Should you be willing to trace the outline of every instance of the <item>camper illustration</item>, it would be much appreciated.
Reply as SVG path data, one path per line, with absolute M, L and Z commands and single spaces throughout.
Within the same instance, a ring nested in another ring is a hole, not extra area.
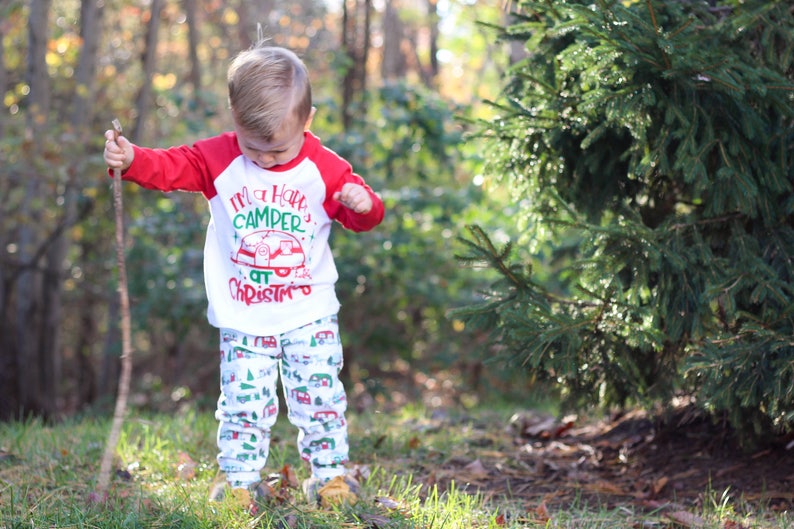
M 235 347 L 229 351 L 227 359 L 228 362 L 231 362 L 234 358 L 239 359 L 248 359 L 253 358 L 254 354 L 249 351 L 243 347 Z
M 347 463 L 347 460 L 341 456 L 335 455 L 332 459 L 330 463 L 324 463 L 320 462 L 319 458 L 315 458 L 311 461 L 316 466 L 323 465 L 332 468 L 336 468 Z
M 257 438 L 255 434 L 250 434 L 228 429 L 222 429 L 219 435 L 219 439 L 223 440 L 232 441 L 242 441 L 248 439 L 252 443 L 257 443 Z
M 332 344 L 338 343 L 337 342 L 334 332 L 329 330 L 324 330 L 316 333 L 312 339 L 311 346 L 320 345 L 327 343 Z
M 309 448 L 315 451 L 330 450 L 334 450 L 336 442 L 333 438 L 324 437 L 320 439 L 309 442 Z
M 312 421 L 321 421 L 326 422 L 330 420 L 338 419 L 338 412 L 331 410 L 326 410 L 322 411 L 316 411 L 310 419 Z
M 298 403 L 305 404 L 311 404 L 311 397 L 308 392 L 308 388 L 306 386 L 302 386 L 297 388 L 293 388 L 290 393 L 292 397 L 296 399 Z
M 262 230 L 253 232 L 243 238 L 236 254 L 232 256 L 232 261 L 240 265 L 263 270 L 272 270 L 278 277 L 286 277 L 294 270 L 298 270 L 304 267 L 305 257 L 301 244 L 292 234 L 275 230 Z
M 332 378 L 329 374 L 321 373 L 316 373 L 311 375 L 308 382 L 316 387 L 332 387 Z
M 233 370 L 229 371 L 223 371 L 221 380 L 223 385 L 227 385 L 237 381 L 237 375 L 236 371 Z
M 263 417 L 270 417 L 278 414 L 278 407 L 275 402 L 275 398 L 271 398 L 265 406 L 263 410 Z
M 275 336 L 259 336 L 255 338 L 254 343 L 254 347 L 270 348 L 274 348 L 278 347 L 278 343 Z
M 307 365 L 312 362 L 312 357 L 309 355 L 303 355 L 291 354 L 290 357 L 290 361 L 296 363 L 302 363 L 305 365 Z

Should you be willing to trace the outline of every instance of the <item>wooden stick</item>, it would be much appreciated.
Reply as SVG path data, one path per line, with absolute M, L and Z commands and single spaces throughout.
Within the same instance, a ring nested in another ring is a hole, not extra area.
M 107 500 L 111 474 L 112 462 L 116 451 L 127 406 L 132 368 L 131 324 L 125 254 L 122 192 L 121 169 L 113 169 L 113 182 L 116 234 L 116 248 L 119 282 L 118 288 L 120 300 L 122 341 L 121 370 L 118 387 L 118 391 L 112 425 L 101 462 L 95 491 L 90 496 L 90 500 L 95 503 L 102 503 Z M 121 124 L 117 118 L 112 122 L 117 140 L 122 131 Z

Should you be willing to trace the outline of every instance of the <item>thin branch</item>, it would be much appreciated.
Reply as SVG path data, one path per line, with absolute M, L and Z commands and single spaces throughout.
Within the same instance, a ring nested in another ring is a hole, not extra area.
M 107 498 L 111 475 L 112 462 L 117 446 L 127 406 L 132 367 L 132 358 L 130 312 L 124 245 L 123 205 L 122 198 L 121 169 L 113 169 L 114 179 L 114 198 L 116 229 L 116 249 L 118 265 L 119 283 L 118 288 L 120 299 L 122 342 L 122 366 L 119 381 L 118 391 L 112 425 L 100 466 L 96 489 L 90 498 L 94 502 L 104 502 Z M 117 137 L 121 132 L 121 125 L 116 118 L 112 123 Z

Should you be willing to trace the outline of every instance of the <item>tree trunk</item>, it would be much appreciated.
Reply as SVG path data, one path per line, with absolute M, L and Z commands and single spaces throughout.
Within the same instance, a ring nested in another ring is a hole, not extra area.
M 76 156 L 69 167 L 63 192 L 59 196 L 64 214 L 61 223 L 62 229 L 48 246 L 45 256 L 44 287 L 42 291 L 42 324 L 44 328 L 40 345 L 42 361 L 46 368 L 41 377 L 43 387 L 55 387 L 61 378 L 60 332 L 62 315 L 64 268 L 65 259 L 69 249 L 69 230 L 77 221 L 78 200 L 82 191 L 77 176 L 85 173 L 83 156 Z M 96 0 L 83 0 L 81 4 L 80 34 L 83 43 L 75 74 L 76 89 L 70 119 L 76 141 L 73 152 L 78 153 L 84 151 L 90 137 L 91 107 L 89 103 L 93 98 L 95 83 L 96 57 L 102 10 L 102 4 Z M 91 307 L 81 302 L 79 311 L 90 311 Z M 52 351 L 52 355 L 47 355 L 46 351 Z
M 41 320 L 37 317 L 37 302 L 40 298 L 41 284 L 36 273 L 39 255 L 36 249 L 36 234 L 34 230 L 40 221 L 33 200 L 40 197 L 40 181 L 35 162 L 31 160 L 26 176 L 26 191 L 19 214 L 22 221 L 18 233 L 18 260 L 20 271 L 16 281 L 15 295 L 16 306 L 14 326 L 15 346 L 16 376 L 20 409 L 31 413 L 47 415 L 52 401 L 48 396 L 54 388 L 42 388 L 40 382 L 43 377 L 42 369 L 51 363 L 46 359 L 43 367 L 38 347 L 42 329 L 38 328 Z M 50 83 L 46 62 L 48 19 L 52 0 L 31 0 L 28 24 L 28 56 L 26 82 L 30 88 L 26 116 L 26 141 L 23 148 L 30 150 L 30 160 L 37 159 L 32 154 L 34 141 L 44 137 L 44 132 L 47 128 L 50 103 Z
M 439 18 L 437 10 L 437 0 L 427 0 L 428 18 L 430 38 L 429 47 L 429 79 L 428 86 L 434 85 L 439 73 L 439 68 L 437 54 L 438 54 L 439 22 Z
M 11 402 L 12 398 L 10 393 L 14 379 L 13 370 L 14 366 L 13 353 L 9 339 L 9 330 L 6 318 L 9 300 L 6 295 L 6 287 L 8 264 L 8 258 L 5 231 L 5 216 L 6 206 L 5 201 L 0 201 L 0 388 L 4 388 L 0 394 L 0 422 L 9 418 L 14 414 L 15 402 Z M 7 81 L 4 53 L 4 46 L 0 45 L 0 87 L 6 87 Z M 10 177 L 0 179 L 0 196 L 9 197 Z M 0 137 L 4 137 L 5 133 L 4 125 L 6 120 L 0 120 Z M 4 39 L 4 26 L 0 23 L 0 44 Z
M 369 47 L 371 0 L 343 0 L 343 24 L 342 47 L 348 59 L 347 69 L 343 81 L 342 121 L 346 131 L 352 124 L 354 112 L 365 113 L 364 100 L 363 96 L 366 89 L 366 64 L 368 57 Z
M 193 101 L 200 107 L 202 85 L 201 84 L 201 64 L 198 58 L 198 49 L 200 37 L 198 27 L 198 22 L 196 4 L 196 0 L 184 0 L 183 3 L 186 15 L 186 19 L 188 27 L 188 40 L 190 67 L 188 78 L 193 90 Z
M 389 0 L 386 5 L 383 17 L 383 35 L 384 33 L 381 70 L 381 76 L 384 81 L 390 81 L 402 79 L 405 77 L 407 70 L 407 61 L 402 47 L 404 35 L 404 26 L 399 16 L 399 11 L 394 6 L 394 0 Z
M 30 7 L 28 25 L 28 44 L 27 83 L 30 88 L 28 100 L 27 116 L 30 132 L 34 133 L 33 139 L 38 137 L 35 133 L 46 130 L 50 101 L 50 85 L 46 62 L 48 21 L 51 4 L 51 0 L 30 0 Z
M 4 46 L 0 44 L 0 87 L 5 92 L 7 85 L 7 77 L 4 52 Z M 5 125 L 4 120 L 0 120 L 0 138 L 4 137 L 5 133 L 4 126 Z M 4 42 L 4 28 L 3 24 L 0 24 L 0 43 Z M 5 18 L 5 14 L 1 8 L 0 11 L 0 19 Z M 2 291 L 0 291 L 0 299 L 2 299 Z M 4 193 L 2 196 L 7 196 Z M 0 222 L 2 219 L 0 216 Z M 1 275 L 0 279 L 2 279 Z
M 239 23 L 237 26 L 240 50 L 244 50 L 250 48 L 254 42 L 252 35 L 257 38 L 258 38 L 257 34 L 256 21 L 252 15 L 248 0 L 241 0 L 237 9 L 239 19 Z
M 152 83 L 156 62 L 156 53 L 160 20 L 160 14 L 165 0 L 151 0 L 150 17 L 147 29 L 145 48 L 142 61 L 143 81 L 135 103 L 137 114 L 129 139 L 134 143 L 140 143 L 142 138 L 145 120 L 149 113 L 152 90 Z
M 89 103 L 94 101 L 95 83 L 96 59 L 101 28 L 102 10 L 105 3 L 101 0 L 83 0 L 81 4 L 80 35 L 83 43 L 78 64 L 74 76 L 77 88 L 72 109 L 71 123 L 75 126 L 78 137 L 85 139 L 88 132 L 87 125 L 90 121 L 91 113 Z M 88 142 L 81 142 L 83 146 Z

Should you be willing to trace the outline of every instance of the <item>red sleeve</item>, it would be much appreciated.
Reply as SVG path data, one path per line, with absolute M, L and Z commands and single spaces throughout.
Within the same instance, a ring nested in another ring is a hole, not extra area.
M 312 157 L 319 169 L 326 186 L 326 194 L 324 207 L 330 218 L 339 222 L 347 229 L 358 232 L 371 230 L 383 220 L 385 212 L 385 208 L 382 200 L 365 182 L 362 177 L 354 173 L 350 164 L 331 150 L 320 147 Z M 353 183 L 363 186 L 371 196 L 373 205 L 371 210 L 365 214 L 359 214 L 344 206 L 338 201 L 333 199 L 333 195 L 347 183 Z
M 163 191 L 179 191 L 202 192 L 208 199 L 215 196 L 214 180 L 240 153 L 235 137 L 231 132 L 218 136 L 198 141 L 192 146 L 179 146 L 166 149 L 151 149 L 134 146 L 135 156 L 132 164 L 123 174 L 123 179 L 134 182 L 145 188 Z

